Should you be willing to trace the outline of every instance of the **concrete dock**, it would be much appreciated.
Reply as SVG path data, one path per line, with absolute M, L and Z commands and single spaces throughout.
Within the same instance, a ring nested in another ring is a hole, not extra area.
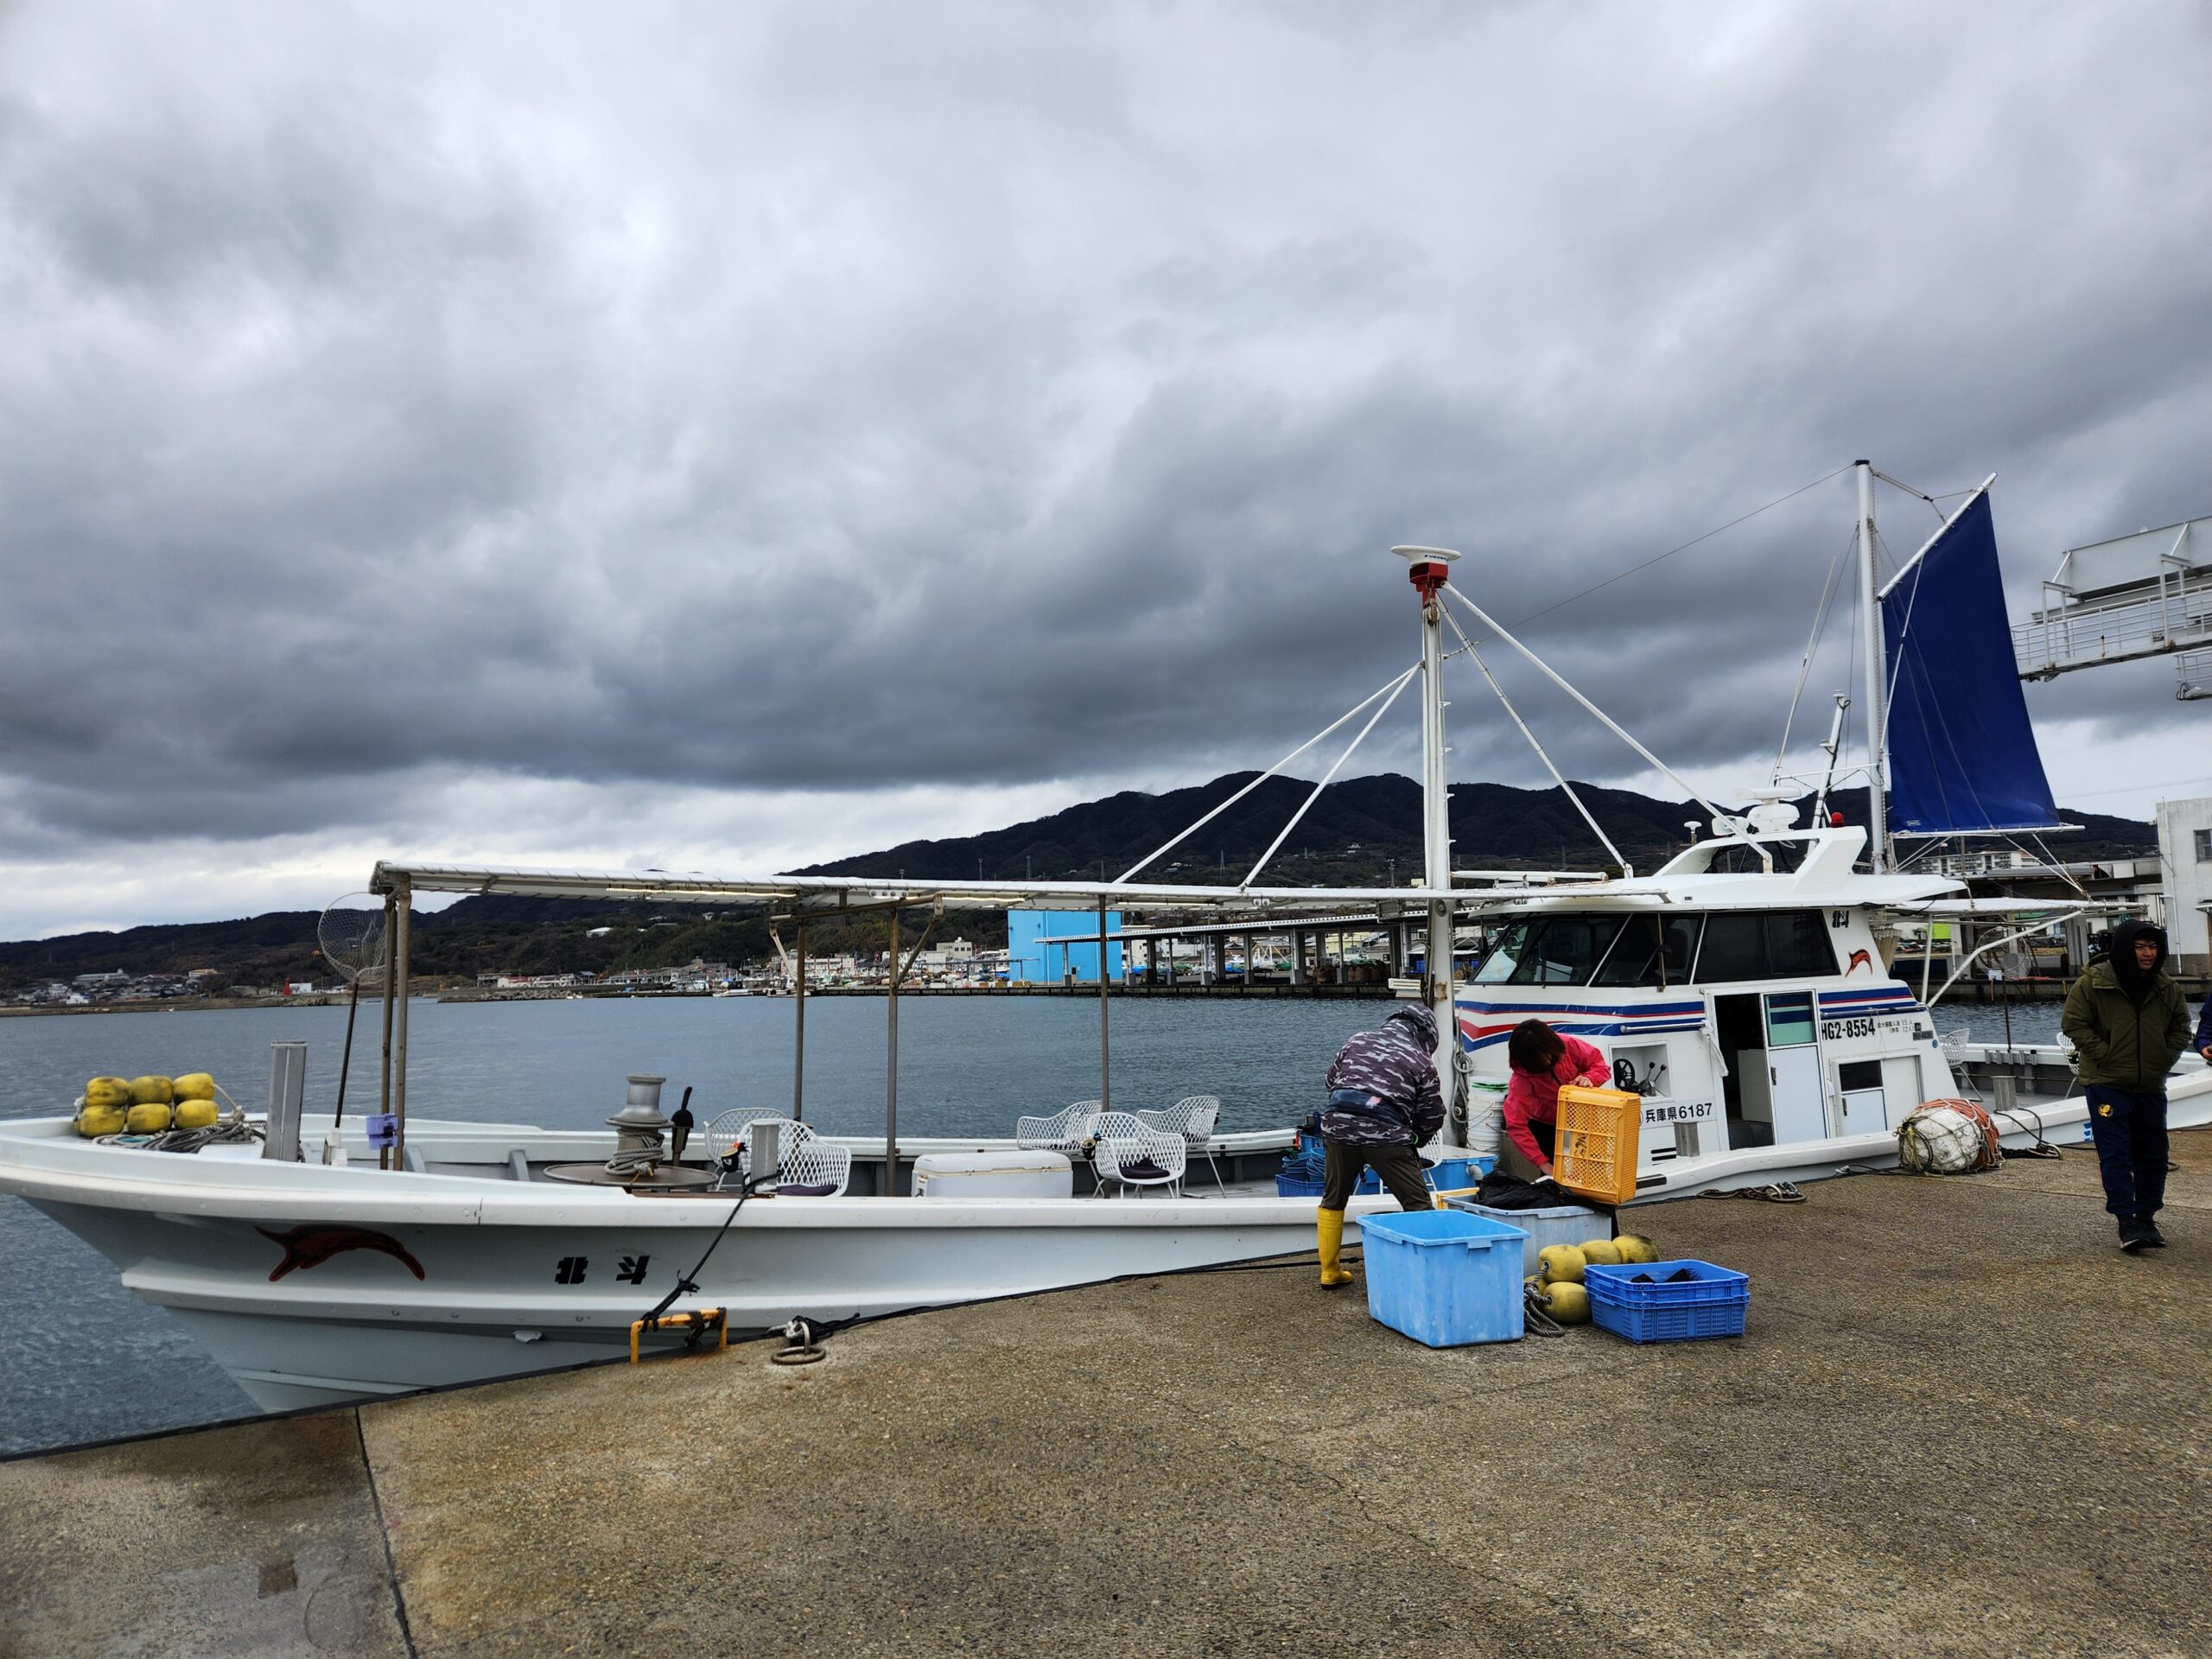
M 1638 1348 L 1587 1327 L 1555 1340 L 1430 1352 L 1370 1322 L 1361 1291 L 1319 1292 L 1309 1264 L 1143 1281 L 897 1319 L 834 1336 L 819 1366 L 772 1368 L 766 1344 L 25 1459 L 0 1466 L 0 1654 L 658 1654 L 1852 1653 L 2201 1655 L 2212 1651 L 2212 1132 L 2178 1135 L 2164 1253 L 2119 1255 L 2086 1151 L 1949 1181 L 1872 1175 L 1808 1186 L 1804 1205 L 1691 1199 L 1636 1212 L 1663 1251 L 1741 1267 L 1754 1284 L 1745 1339 Z

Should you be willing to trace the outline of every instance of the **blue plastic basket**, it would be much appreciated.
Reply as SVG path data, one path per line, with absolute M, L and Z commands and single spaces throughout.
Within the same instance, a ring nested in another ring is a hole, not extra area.
M 1463 1159 L 1441 1160 L 1428 1171 L 1429 1185 L 1437 1192 L 1458 1191 L 1474 1187 L 1494 1169 L 1496 1159 L 1488 1155 Z
M 1746 1274 L 1700 1261 L 1682 1260 L 1642 1264 L 1590 1265 L 1584 1275 L 1594 1324 L 1637 1343 L 1678 1341 L 1744 1335 L 1750 1285 Z
M 1279 1196 L 1287 1198 L 1300 1197 L 1319 1198 L 1324 1192 L 1324 1182 L 1318 1180 L 1311 1180 L 1284 1173 L 1278 1173 L 1274 1178 Z
M 1522 1230 L 1501 1222 L 1452 1210 L 1376 1214 L 1360 1217 L 1369 1309 L 1373 1319 L 1433 1349 L 1519 1339 L 1524 1332 L 1521 1262 Z

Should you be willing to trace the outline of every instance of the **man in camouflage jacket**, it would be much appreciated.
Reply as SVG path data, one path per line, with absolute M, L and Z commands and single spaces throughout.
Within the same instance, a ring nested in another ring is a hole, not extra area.
M 1352 1275 L 1339 1263 L 1345 1209 L 1363 1170 L 1371 1166 L 1405 1211 L 1428 1209 L 1433 1203 L 1416 1148 L 1440 1131 L 1446 1115 L 1434 1058 L 1438 1029 L 1427 1007 L 1408 1003 L 1395 1009 L 1379 1027 L 1354 1034 L 1340 1049 L 1327 1074 L 1328 1103 L 1319 1116 L 1325 1152 L 1324 1191 L 1317 1217 L 1321 1285 L 1330 1288 L 1351 1282 Z

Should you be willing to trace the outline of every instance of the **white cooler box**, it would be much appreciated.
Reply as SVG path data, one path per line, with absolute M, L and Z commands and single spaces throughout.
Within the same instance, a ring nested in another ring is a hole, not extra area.
M 1014 1151 L 923 1154 L 914 1160 L 912 1190 L 917 1197 L 958 1199 L 992 1198 L 1069 1198 L 1072 1197 L 1072 1166 L 1067 1156 L 1049 1151 Z

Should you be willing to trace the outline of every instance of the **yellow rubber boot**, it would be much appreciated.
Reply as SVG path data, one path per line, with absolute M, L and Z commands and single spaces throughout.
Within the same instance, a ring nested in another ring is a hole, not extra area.
M 1352 1282 L 1353 1274 L 1340 1266 L 1339 1261 L 1345 1217 L 1344 1210 L 1317 1210 L 1318 1250 L 1320 1268 L 1319 1283 L 1325 1288 L 1336 1288 Z

